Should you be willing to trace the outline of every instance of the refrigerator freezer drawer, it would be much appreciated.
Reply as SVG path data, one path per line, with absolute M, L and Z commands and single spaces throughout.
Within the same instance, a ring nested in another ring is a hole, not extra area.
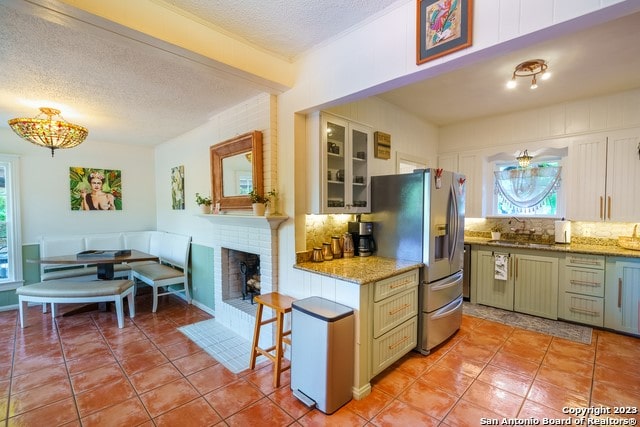
M 434 347 L 440 344 L 450 337 L 460 328 L 462 319 L 462 307 L 463 299 L 461 295 L 449 304 L 434 312 L 430 313 L 421 312 L 422 329 L 423 331 L 421 339 L 422 340 L 420 349 L 423 354 L 427 354 Z
M 422 301 L 421 310 L 424 312 L 431 312 L 440 308 L 447 304 L 448 304 L 462 294 L 463 288 L 463 277 L 462 270 L 452 275 L 443 279 L 430 283 L 422 283 Z

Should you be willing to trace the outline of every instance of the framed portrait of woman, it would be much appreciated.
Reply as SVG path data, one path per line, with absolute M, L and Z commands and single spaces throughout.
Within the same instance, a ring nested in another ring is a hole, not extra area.
M 70 167 L 70 198 L 72 210 L 92 211 L 105 211 L 122 210 L 121 171 L 98 168 L 74 167 Z

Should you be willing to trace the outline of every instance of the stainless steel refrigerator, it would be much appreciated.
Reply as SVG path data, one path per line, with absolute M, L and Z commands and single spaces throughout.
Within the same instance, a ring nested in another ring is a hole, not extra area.
M 372 211 L 371 218 L 374 228 L 378 256 L 422 262 L 420 293 L 420 314 L 418 348 L 423 354 L 428 354 L 432 348 L 442 343 L 460 328 L 462 317 L 462 303 L 464 242 L 465 176 L 438 169 L 415 170 L 412 174 L 377 176 L 371 177 Z

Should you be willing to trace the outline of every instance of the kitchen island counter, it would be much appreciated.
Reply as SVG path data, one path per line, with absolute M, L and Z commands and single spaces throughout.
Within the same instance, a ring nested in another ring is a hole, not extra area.
M 543 251 L 547 251 L 567 253 L 578 253 L 622 257 L 640 258 L 640 251 L 636 251 L 623 248 L 617 245 L 616 241 L 612 239 L 599 239 L 603 242 L 593 243 L 588 243 L 578 242 L 567 244 L 555 244 L 532 246 L 518 245 L 514 247 L 522 249 L 529 249 Z M 506 244 L 494 241 L 488 238 L 476 237 L 471 237 L 465 236 L 465 244 L 490 246 L 497 247 L 507 247 L 512 248 L 515 246 L 510 242 Z
M 340 258 L 322 262 L 314 262 L 308 261 L 295 264 L 294 268 L 362 285 L 379 281 L 423 266 L 420 262 L 393 259 L 374 256 L 367 257 Z

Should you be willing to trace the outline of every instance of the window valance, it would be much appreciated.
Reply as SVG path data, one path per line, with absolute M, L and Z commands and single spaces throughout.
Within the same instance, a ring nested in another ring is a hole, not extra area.
M 542 166 L 544 167 L 516 168 L 494 172 L 495 178 L 495 188 L 496 194 L 501 194 L 511 205 L 513 211 L 521 214 L 532 213 L 544 206 L 548 195 L 559 187 L 562 166 Z

